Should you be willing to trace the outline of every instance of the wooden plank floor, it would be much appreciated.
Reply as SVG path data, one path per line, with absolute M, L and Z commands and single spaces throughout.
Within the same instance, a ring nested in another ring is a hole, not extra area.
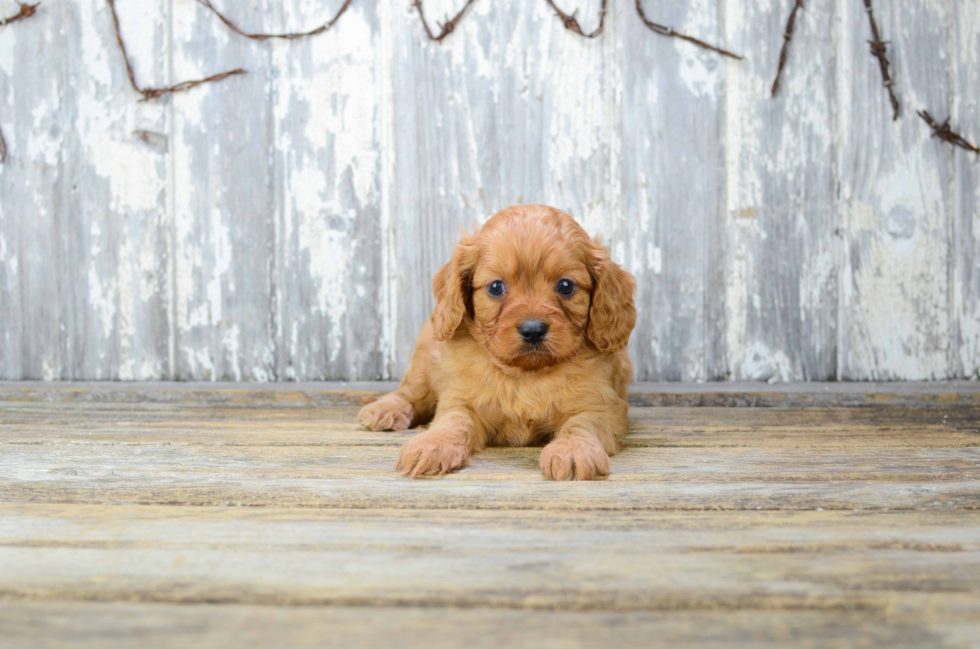
M 357 389 L 279 389 L 137 387 L 139 398 L 119 386 L 68 386 L 0 384 L 0 647 L 391 646 L 534 647 L 649 646 L 868 646 L 979 647 L 980 639 L 980 384 L 898 390 L 885 397 L 827 388 L 816 402 L 766 389 L 771 404 L 817 403 L 807 408 L 634 407 L 628 447 L 614 459 L 610 478 L 592 483 L 547 483 L 536 466 L 540 449 L 490 449 L 462 472 L 438 479 L 406 480 L 392 470 L 399 447 L 411 434 L 362 432 L 355 424 Z M 634 403 L 664 402 L 652 393 L 636 392 Z M 748 396 L 728 393 L 730 403 L 751 402 Z M 838 403 L 886 404 L 833 408 Z

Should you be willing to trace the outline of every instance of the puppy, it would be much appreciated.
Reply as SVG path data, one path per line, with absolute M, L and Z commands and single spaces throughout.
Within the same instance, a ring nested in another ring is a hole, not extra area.
M 499 211 L 475 235 L 462 237 L 449 263 L 440 269 L 432 282 L 437 305 L 418 337 L 410 365 L 398 389 L 360 410 L 359 423 L 372 430 L 402 430 L 432 421 L 430 426 L 403 445 L 396 467 L 408 476 L 440 475 L 467 466 L 470 456 L 488 446 L 524 446 L 545 444 L 539 462 L 546 477 L 556 480 L 587 480 L 609 474 L 609 457 L 619 451 L 628 429 L 627 389 L 633 372 L 625 349 L 635 322 L 635 278 L 609 259 L 609 253 L 567 214 L 548 206 L 522 205 Z

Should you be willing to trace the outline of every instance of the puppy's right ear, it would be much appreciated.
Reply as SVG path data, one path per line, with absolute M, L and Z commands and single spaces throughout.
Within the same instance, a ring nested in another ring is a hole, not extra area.
M 438 271 L 433 280 L 433 288 L 436 304 L 431 316 L 435 340 L 443 341 L 452 338 L 470 307 L 472 273 L 476 265 L 477 255 L 476 236 L 464 235 L 456 247 L 451 260 Z

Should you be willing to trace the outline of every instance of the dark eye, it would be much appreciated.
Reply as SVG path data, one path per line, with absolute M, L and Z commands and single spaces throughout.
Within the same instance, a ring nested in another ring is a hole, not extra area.
M 501 281 L 497 280 L 490 283 L 487 287 L 487 292 L 490 296 L 495 297 L 501 297 L 505 292 L 505 284 Z
M 575 292 L 576 288 L 575 284 L 571 281 L 567 279 L 561 279 L 557 284 L 556 289 L 559 294 L 566 296 L 570 296 Z

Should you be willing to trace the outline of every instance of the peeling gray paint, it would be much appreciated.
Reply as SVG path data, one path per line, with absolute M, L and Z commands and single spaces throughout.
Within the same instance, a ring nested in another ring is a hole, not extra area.
M 161 86 L 241 65 L 250 74 L 146 104 L 129 86 L 103 0 L 45 2 L 35 17 L 6 28 L 0 43 L 0 115 L 11 153 L 0 175 L 0 378 L 163 380 L 360 380 L 397 377 L 405 368 L 418 328 L 432 307 L 431 276 L 448 257 L 459 232 L 511 203 L 542 202 L 566 209 L 603 238 L 639 281 L 639 316 L 631 347 L 638 378 L 649 380 L 791 380 L 964 378 L 980 372 L 980 179 L 975 157 L 932 139 L 914 109 L 950 114 L 959 132 L 980 138 L 980 5 L 949 0 L 898 0 L 875 11 L 890 53 L 904 118 L 893 124 L 875 60 L 867 52 L 868 24 L 861 4 L 840 0 L 808 7 L 800 14 L 780 96 L 768 98 L 788 5 L 776 0 L 651 1 L 646 11 L 672 26 L 743 53 L 745 62 L 728 61 L 677 39 L 659 38 L 641 25 L 630 0 L 610 1 L 604 36 L 587 41 L 565 30 L 544 1 L 479 2 L 442 44 L 428 42 L 408 1 L 358 0 L 327 35 L 294 42 L 254 42 L 235 36 L 193 0 L 119 4 L 120 18 L 140 81 Z M 249 31 L 298 31 L 320 24 L 337 10 L 317 0 L 217 3 Z M 430 17 L 456 14 L 457 0 L 426 0 Z M 587 31 L 597 19 L 598 0 L 581 0 L 578 15 Z

